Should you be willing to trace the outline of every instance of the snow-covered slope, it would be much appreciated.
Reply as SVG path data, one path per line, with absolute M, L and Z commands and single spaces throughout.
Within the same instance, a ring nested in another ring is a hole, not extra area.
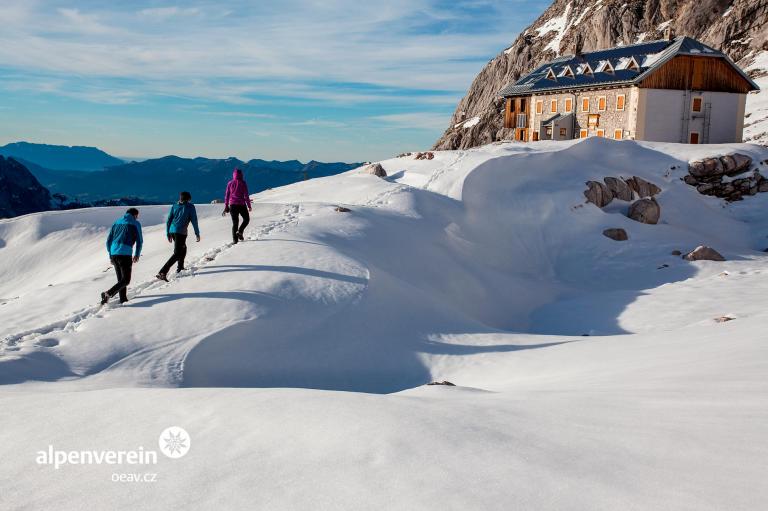
M 216 206 L 199 206 L 204 241 L 190 244 L 189 271 L 166 284 L 151 279 L 170 252 L 163 235 L 164 207 L 141 207 L 146 246 L 125 306 L 95 307 L 99 292 L 113 283 L 102 243 L 107 228 L 122 211 L 110 208 L 36 214 L 0 222 L 0 382 L 0 459 L 0 508 L 81 508 L 94 503 L 107 508 L 407 509 L 758 509 L 768 504 L 763 478 L 768 444 L 768 347 L 763 336 L 768 268 L 768 193 L 730 204 L 700 194 L 680 180 L 689 159 L 738 151 L 765 162 L 768 150 L 756 145 L 692 146 L 594 139 L 575 143 L 498 144 L 466 151 L 438 152 L 433 160 L 394 159 L 382 162 L 390 177 L 382 179 L 356 171 L 258 193 L 246 243 L 229 246 L 228 222 Z M 34 454 L 50 445 L 66 450 L 152 448 L 162 428 L 182 425 L 192 436 L 191 452 L 181 460 L 160 459 L 158 483 L 113 483 L 110 474 L 146 470 L 129 467 L 37 465 Z M 661 224 L 637 224 L 623 215 L 626 204 L 599 209 L 583 202 L 584 181 L 634 174 L 660 185 Z M 730 261 L 690 263 L 670 254 L 703 244 L 718 248 Z M 600 234 L 607 227 L 625 227 L 631 240 L 617 243 Z M 459 387 L 422 386 L 431 380 L 450 380 Z

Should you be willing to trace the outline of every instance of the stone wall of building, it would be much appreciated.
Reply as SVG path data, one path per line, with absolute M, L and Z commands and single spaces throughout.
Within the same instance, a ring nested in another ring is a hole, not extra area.
M 571 113 L 575 113 L 575 124 L 572 138 L 580 138 L 586 129 L 586 136 L 596 136 L 601 135 L 610 138 L 616 138 L 615 130 L 621 130 L 621 139 L 631 139 L 635 137 L 635 123 L 637 103 L 637 87 L 625 87 L 608 89 L 586 90 L 563 93 L 533 95 L 530 110 L 531 114 L 529 140 L 534 140 L 534 133 L 538 132 L 539 140 L 548 139 L 540 123 L 558 114 L 568 114 L 566 99 L 571 99 Z M 588 122 L 590 114 L 599 115 L 597 127 L 590 127 Z M 623 110 L 616 109 L 619 95 L 624 95 L 624 106 Z M 582 107 L 582 101 L 585 97 L 589 99 L 589 108 L 586 112 Z M 599 100 L 602 96 L 606 102 L 604 111 L 599 109 Z M 552 137 L 556 140 L 563 139 L 558 128 Z M 551 104 L 552 100 L 557 102 L 556 112 L 552 112 Z M 537 102 L 541 102 L 541 113 L 537 112 Z

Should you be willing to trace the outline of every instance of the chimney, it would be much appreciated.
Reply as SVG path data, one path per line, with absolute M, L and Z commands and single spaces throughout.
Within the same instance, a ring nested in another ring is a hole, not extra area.
M 674 40 L 675 36 L 675 31 L 673 27 L 671 26 L 667 26 L 664 30 L 664 39 L 670 41 Z

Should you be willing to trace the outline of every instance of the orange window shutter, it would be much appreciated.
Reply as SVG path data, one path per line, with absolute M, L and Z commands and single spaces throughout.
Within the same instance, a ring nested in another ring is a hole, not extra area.
M 702 108 L 702 98 L 698 97 L 697 97 L 693 99 L 692 111 L 696 112 L 700 112 Z
M 557 110 L 557 100 L 551 100 L 551 113 L 555 113 Z
M 587 138 L 588 134 L 588 131 L 585 129 L 581 129 L 580 132 L 580 138 Z
M 582 111 L 584 112 L 588 112 L 589 110 L 589 100 L 588 98 L 584 98 L 582 101 Z
M 565 102 L 565 111 L 567 112 L 571 112 L 572 110 L 572 100 L 570 99 L 566 99 Z
M 598 109 L 601 110 L 601 111 L 606 109 L 606 99 L 604 98 L 599 98 L 599 100 Z
M 619 95 L 617 98 L 617 110 L 623 110 L 624 108 L 625 100 L 625 96 L 623 95 Z
M 619 129 L 617 129 L 616 131 L 615 129 L 614 138 L 617 140 L 621 140 L 623 137 L 623 131 Z

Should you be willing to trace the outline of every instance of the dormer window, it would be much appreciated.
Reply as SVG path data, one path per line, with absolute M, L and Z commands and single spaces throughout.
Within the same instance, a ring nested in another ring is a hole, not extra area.
M 552 68 L 549 68 L 547 72 L 546 77 L 547 79 L 554 80 L 556 81 L 556 77 L 554 71 L 553 72 Z
M 589 76 L 593 76 L 594 72 L 592 68 L 589 63 L 585 63 L 584 66 L 582 73 Z
M 640 67 L 638 63 L 634 57 L 631 57 L 629 62 L 627 65 L 627 69 L 629 69 L 635 71 L 639 71 Z
M 607 60 L 602 60 L 597 67 L 596 72 L 604 72 L 612 74 L 614 73 L 614 69 L 612 64 Z
M 566 65 L 561 71 L 558 76 L 561 77 L 565 77 L 574 78 L 574 74 L 572 68 L 568 65 Z

